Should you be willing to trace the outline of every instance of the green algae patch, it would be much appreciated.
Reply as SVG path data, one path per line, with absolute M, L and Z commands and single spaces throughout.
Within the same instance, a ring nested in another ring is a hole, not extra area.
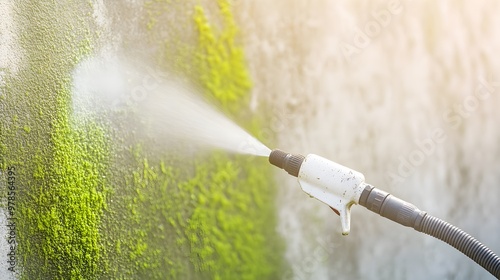
M 251 168 L 244 157 L 231 157 L 223 153 L 218 153 L 196 159 L 193 163 L 189 161 L 156 159 L 141 145 L 135 145 L 125 152 L 122 160 L 126 160 L 130 165 L 133 160 L 137 168 L 128 174 L 123 174 L 123 184 L 108 198 L 114 200 L 108 203 L 111 215 L 105 217 L 106 231 L 111 234 L 105 237 L 106 247 L 113 251 L 113 265 L 107 273 L 109 278 L 172 279 L 274 279 L 279 278 L 281 255 L 276 253 L 282 249 L 281 242 L 274 229 L 274 190 L 270 180 L 271 172 L 257 167 Z M 266 159 L 257 159 L 250 164 L 260 166 L 266 165 Z
M 234 113 L 241 109 L 242 105 L 247 104 L 248 91 L 251 87 L 251 83 L 245 61 L 245 57 L 242 47 L 238 45 L 236 41 L 238 30 L 231 12 L 229 2 L 222 0 L 217 0 L 222 19 L 222 30 L 217 31 L 214 25 L 210 24 L 205 11 L 201 5 L 195 6 L 194 19 L 198 33 L 198 41 L 196 53 L 196 62 L 197 70 L 200 74 L 199 79 L 204 88 L 220 102 L 224 108 L 231 109 L 231 113 Z
M 191 254 L 192 262 L 197 270 L 203 272 L 213 279 L 273 279 L 278 278 L 280 255 L 273 250 L 279 249 L 280 240 L 275 235 L 273 223 L 275 219 L 261 216 L 267 214 L 272 217 L 274 210 L 272 184 L 264 176 L 272 174 L 242 164 L 242 158 L 238 159 L 232 158 L 222 155 L 217 155 L 211 162 L 197 165 L 197 176 L 201 177 L 202 181 L 194 184 L 194 188 L 197 193 L 194 210 L 187 222 L 186 236 L 192 250 Z M 265 158 L 253 163 L 259 165 L 265 164 Z
M 165 209 L 164 234 L 168 240 L 167 245 L 175 241 L 173 247 L 183 253 L 173 254 L 165 264 L 170 270 L 170 275 L 178 279 L 190 278 L 195 279 L 277 279 L 285 267 L 282 261 L 283 243 L 276 231 L 275 196 L 275 187 L 271 181 L 272 174 L 266 159 L 241 156 L 232 156 L 222 153 L 214 153 L 209 156 L 196 156 L 194 167 L 188 168 L 190 173 L 181 172 L 182 168 L 171 166 L 176 174 L 164 190 L 167 194 L 164 199 Z M 238 29 L 233 18 L 229 1 L 220 0 L 208 8 L 200 4 L 193 3 L 192 29 L 195 35 L 188 42 L 168 41 L 165 47 L 164 59 L 169 66 L 173 63 L 178 70 L 191 78 L 215 104 L 235 119 L 241 120 L 249 131 L 258 131 L 261 123 L 248 112 L 248 95 L 252 85 L 245 62 L 244 49 L 237 43 Z M 158 28 L 169 24 L 156 18 L 150 21 Z M 188 251 L 189 263 L 179 256 L 184 256 Z M 148 6 L 150 9 L 159 10 L 161 8 Z M 155 169 L 160 169 L 157 162 Z M 147 27 L 154 32 L 155 28 Z M 179 166 L 186 166 L 185 162 Z
M 25 1 L 16 3 L 15 19 L 19 26 L 20 45 L 24 46 L 22 63 L 16 76 L 9 76 L 4 97 L 0 100 L 2 113 L 0 141 L 2 148 L 2 169 L 14 166 L 17 172 L 17 195 L 15 212 L 18 263 L 16 267 L 17 275 L 20 279 L 95 279 L 102 274 L 105 264 L 100 228 L 102 216 L 106 207 L 106 183 L 107 165 L 110 149 L 106 128 L 97 121 L 83 120 L 76 122 L 71 118 L 71 72 L 75 64 L 90 52 L 93 35 L 88 30 L 94 27 L 84 15 L 92 10 L 91 6 L 74 1 L 62 3 L 53 2 Z
M 272 176 L 265 159 L 255 159 L 242 157 L 231 157 L 216 153 L 211 160 L 197 166 L 196 174 L 204 174 L 210 182 L 203 184 L 196 184 L 198 202 L 189 218 L 186 232 L 191 248 L 191 259 L 196 269 L 214 279 L 278 279 L 281 266 L 281 243 L 275 231 L 276 224 L 274 202 L 274 189 L 270 179 Z M 233 18 L 229 1 L 219 0 L 218 5 L 221 19 L 220 30 L 209 21 L 206 11 L 199 5 L 195 6 L 194 19 L 198 33 L 198 43 L 196 51 L 196 64 L 200 72 L 199 81 L 212 97 L 213 96 L 226 111 L 237 118 L 244 118 L 245 108 L 248 104 L 248 95 L 251 85 L 242 47 L 236 43 L 238 30 Z
M 52 135 L 52 140 L 54 144 L 54 155 L 46 176 L 39 168 L 36 177 L 45 178 L 46 182 L 40 186 L 40 190 L 31 192 L 32 199 L 26 207 L 21 208 L 21 215 L 24 219 L 25 226 L 20 229 L 30 234 L 20 241 L 20 246 L 28 255 L 33 263 L 27 263 L 23 265 L 30 278 L 36 275 L 50 275 L 55 279 L 95 279 L 103 270 L 103 251 L 99 229 L 101 222 L 101 217 L 106 206 L 105 201 L 106 192 L 105 185 L 105 176 L 107 169 L 107 159 L 109 155 L 109 145 L 105 131 L 102 127 L 91 122 L 83 127 L 72 129 L 66 115 L 57 119 Z

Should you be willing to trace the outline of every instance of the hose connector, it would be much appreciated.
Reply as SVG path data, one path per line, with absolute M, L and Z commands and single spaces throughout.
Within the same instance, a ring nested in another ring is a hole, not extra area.
M 415 206 L 384 191 L 376 188 L 370 185 L 366 185 L 360 197 L 359 204 L 374 212 L 395 222 L 405 226 L 414 228 L 418 230 L 424 217 L 426 216 L 426 212 L 422 211 Z

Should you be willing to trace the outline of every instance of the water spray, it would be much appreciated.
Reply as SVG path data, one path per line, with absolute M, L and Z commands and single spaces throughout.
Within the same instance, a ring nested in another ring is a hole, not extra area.
M 447 243 L 463 253 L 500 280 L 500 258 L 493 252 L 473 237 L 462 230 L 438 218 L 434 217 L 419 209 L 415 206 L 386 192 L 365 183 L 364 175 L 354 170 L 314 154 L 310 154 L 306 156 L 291 154 L 275 149 L 270 153 L 269 162 L 274 165 L 285 170 L 291 175 L 297 177 L 302 190 L 310 196 L 315 198 L 331 207 L 340 217 L 343 236 L 350 233 L 350 209 L 352 205 L 359 204 L 374 212 L 395 222 L 437 238 Z

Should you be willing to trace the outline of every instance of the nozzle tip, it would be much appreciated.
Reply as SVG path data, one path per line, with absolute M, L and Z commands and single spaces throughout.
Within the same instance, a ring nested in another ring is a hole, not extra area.
M 291 175 L 297 177 L 301 166 L 303 161 L 304 161 L 305 157 L 301 155 L 290 154 L 282 151 L 278 149 L 274 149 L 271 153 L 269 157 L 269 162 L 274 165 L 285 170 Z
M 275 149 L 271 151 L 269 158 L 269 162 L 274 165 L 281 168 L 284 168 L 283 164 L 284 164 L 285 157 L 289 154 L 278 149 Z

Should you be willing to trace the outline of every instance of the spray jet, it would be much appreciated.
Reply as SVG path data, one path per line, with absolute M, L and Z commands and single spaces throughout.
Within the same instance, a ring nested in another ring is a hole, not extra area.
M 462 230 L 438 218 L 434 217 L 419 209 L 415 206 L 386 192 L 365 183 L 364 175 L 354 170 L 314 154 L 305 156 L 287 153 L 277 149 L 270 152 L 269 162 L 274 165 L 285 170 L 291 175 L 297 177 L 302 190 L 309 195 L 330 206 L 340 217 L 343 236 L 350 233 L 350 209 L 352 205 L 359 204 L 374 212 L 395 222 L 437 238 L 449 244 L 466 255 L 484 268 L 494 276 L 500 279 L 500 258 L 493 252 L 473 237 Z

